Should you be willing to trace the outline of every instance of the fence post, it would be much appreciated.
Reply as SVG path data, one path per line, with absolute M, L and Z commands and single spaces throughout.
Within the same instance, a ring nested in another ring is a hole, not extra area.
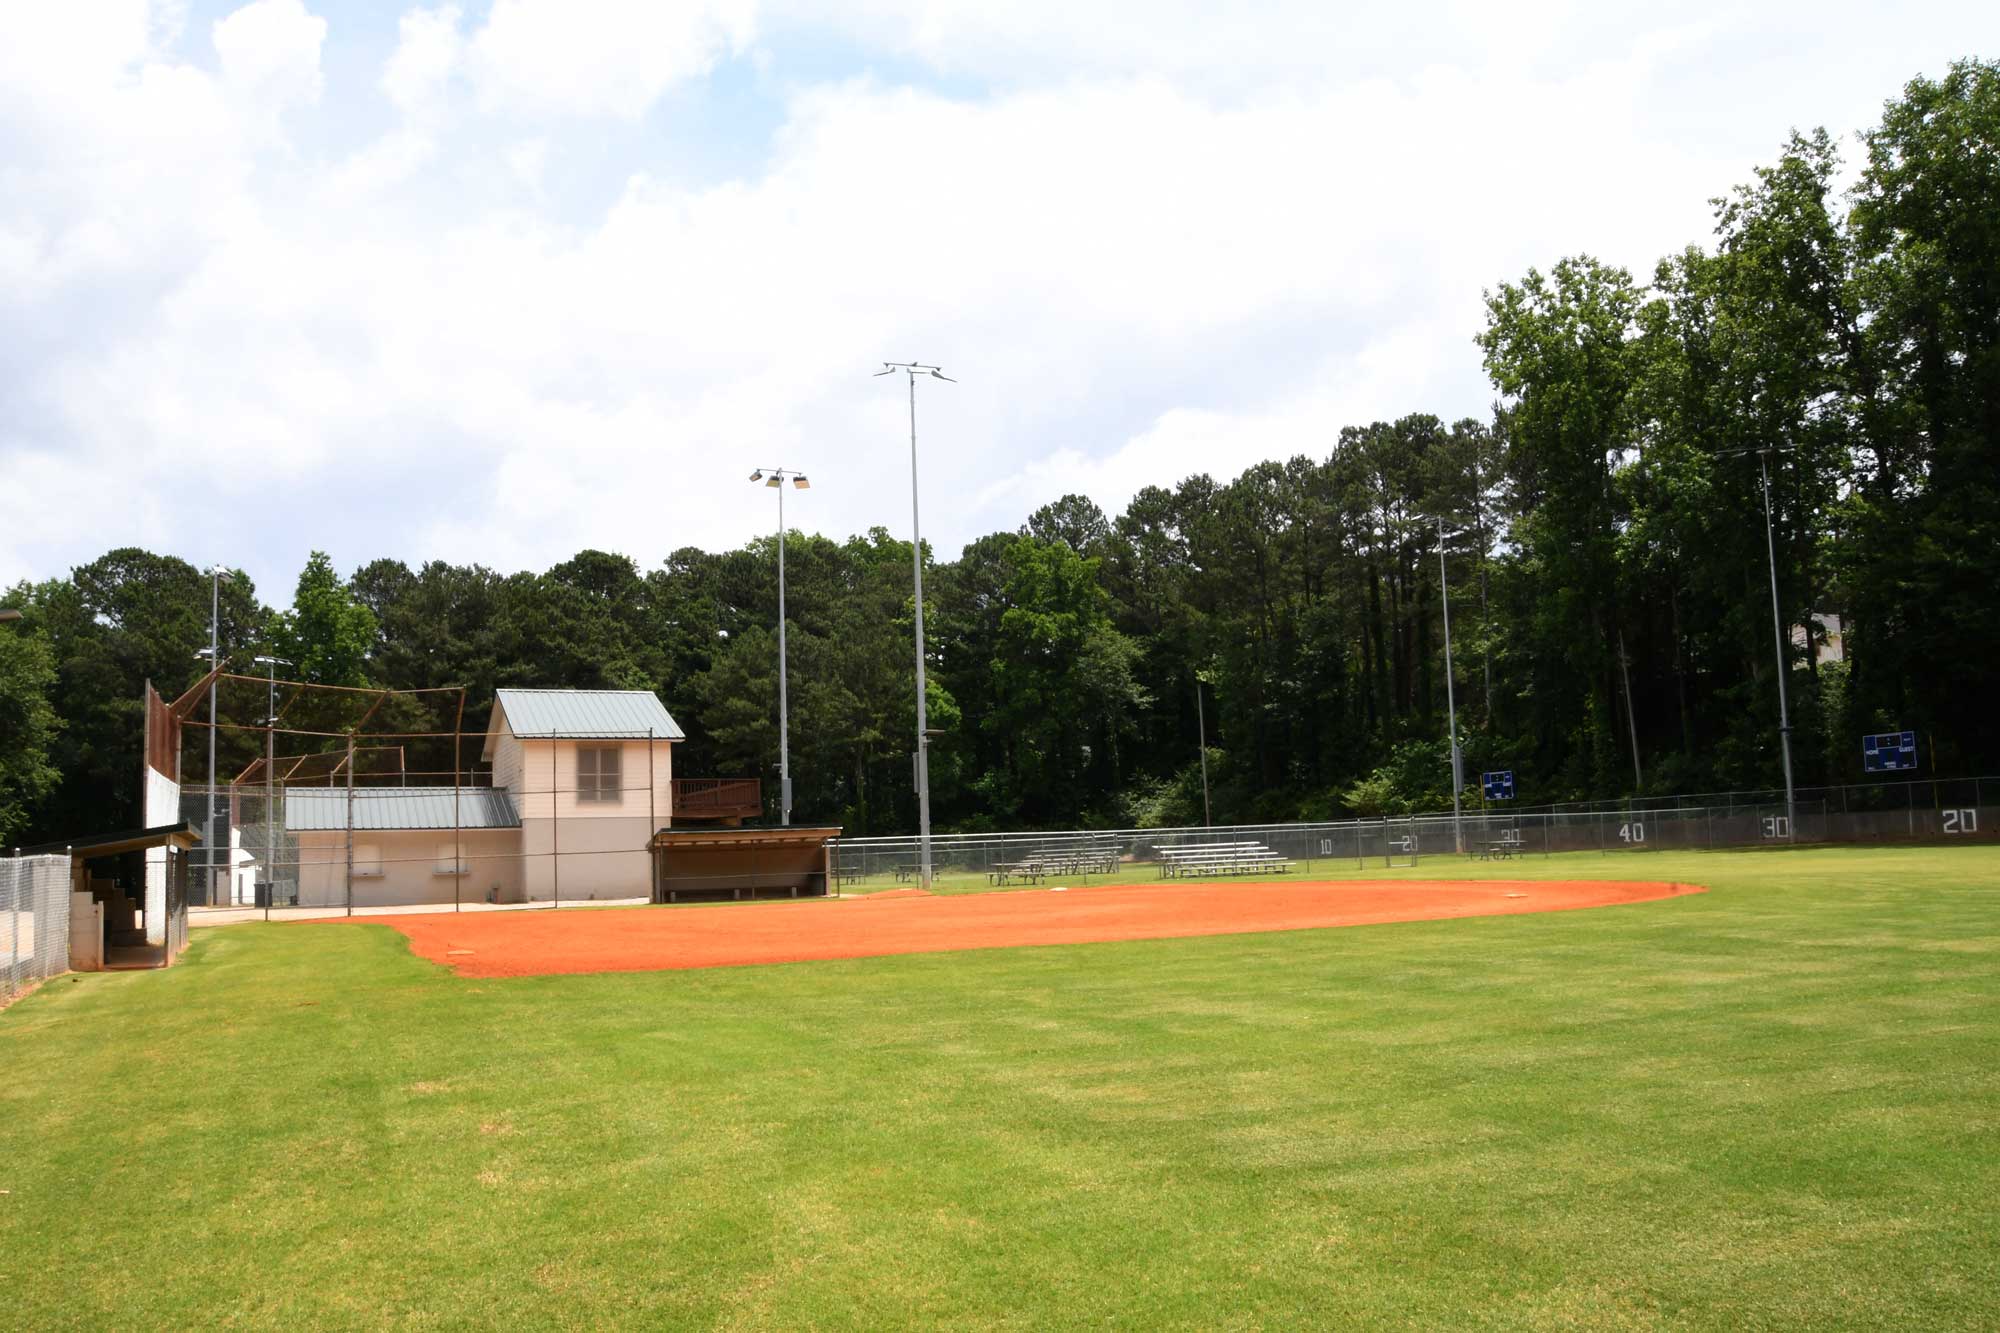
M 553 728 L 550 735 L 551 745 L 551 782 L 552 894 L 552 908 L 560 908 L 559 793 L 559 780 L 557 754 L 558 748 L 556 732 Z
M 10 994 L 19 980 L 20 964 L 20 889 L 22 864 L 17 860 L 14 868 L 16 873 L 11 877 L 12 884 L 10 912 L 12 935 L 7 971 L 8 990 Z

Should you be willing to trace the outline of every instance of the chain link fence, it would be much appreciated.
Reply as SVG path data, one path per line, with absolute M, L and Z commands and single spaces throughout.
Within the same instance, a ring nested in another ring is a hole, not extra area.
M 27 985 L 67 971 L 69 963 L 70 860 L 67 856 L 0 857 L 0 1001 L 7 1000 Z
M 1983 806 L 1988 794 L 2000 801 L 2000 777 L 1967 777 L 1963 778 L 1929 778 L 1796 788 L 1793 796 L 1796 804 L 1818 804 L 1833 814 L 1903 812 Z M 1520 813 L 1593 813 L 1712 808 L 1731 811 L 1744 807 L 1764 807 L 1784 804 L 1785 794 L 1781 788 L 1618 798 L 1589 801 L 1519 805 Z
M 651 840 L 678 807 L 728 811 L 729 788 L 748 786 L 750 813 L 760 810 L 756 781 L 675 779 L 651 732 L 630 732 L 577 741 L 551 734 L 519 738 L 538 747 L 504 771 L 326 773 L 309 780 L 180 785 L 179 816 L 204 838 L 190 853 L 189 901 L 197 912 L 257 910 L 316 913 L 385 908 L 438 908 L 648 901 L 654 890 Z
M 1489 810 L 1325 822 L 1220 827 L 933 836 L 931 850 L 934 879 L 962 887 L 1100 875 L 1172 876 L 1190 861 L 1211 873 L 1299 874 L 1411 865 L 1419 858 L 1444 856 L 1499 860 L 1582 852 L 1613 854 L 1835 843 L 1868 843 L 1913 840 L 1993 840 L 2000 835 L 2000 812 L 1974 803 L 1855 809 L 1833 809 L 1821 798 L 1787 805 L 1779 799 L 1698 806 L 1632 806 L 1611 810 Z M 842 886 L 915 884 L 921 873 L 921 845 L 915 837 L 842 839 L 834 845 L 835 875 Z M 1963 797 L 1976 798 L 1969 781 Z

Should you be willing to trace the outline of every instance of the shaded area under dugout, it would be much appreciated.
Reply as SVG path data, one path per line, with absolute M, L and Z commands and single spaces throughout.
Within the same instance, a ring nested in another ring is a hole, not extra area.
M 657 903 L 826 896 L 832 883 L 831 843 L 842 832 L 838 826 L 774 828 L 660 829 L 650 841 L 653 866 L 652 900 Z

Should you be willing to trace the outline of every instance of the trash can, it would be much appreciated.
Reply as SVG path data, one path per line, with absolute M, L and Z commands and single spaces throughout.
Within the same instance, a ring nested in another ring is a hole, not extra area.
M 272 887 L 269 881 L 257 881 L 254 886 L 254 906 L 261 909 L 268 909 L 272 904 Z

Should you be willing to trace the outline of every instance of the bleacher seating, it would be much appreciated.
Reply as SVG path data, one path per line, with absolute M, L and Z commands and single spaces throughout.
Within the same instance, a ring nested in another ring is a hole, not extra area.
M 1261 842 L 1216 842 L 1157 847 L 1159 869 L 1162 876 L 1168 878 L 1242 875 L 1289 872 L 1293 867 L 1292 861 L 1272 851 Z

